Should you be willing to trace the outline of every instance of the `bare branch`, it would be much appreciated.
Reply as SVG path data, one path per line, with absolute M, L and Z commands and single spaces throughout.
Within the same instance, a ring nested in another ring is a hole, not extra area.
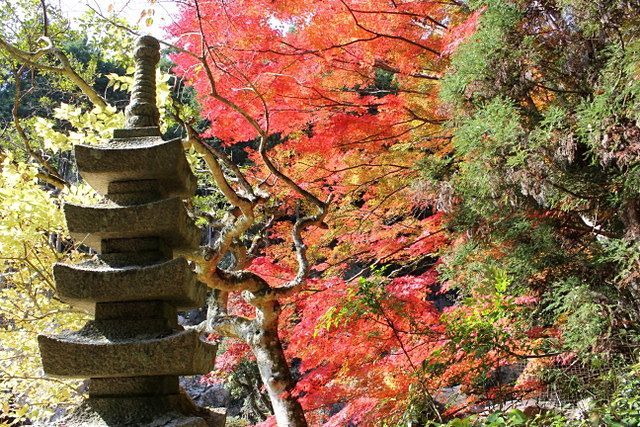
M 196 149 L 203 157 L 209 169 L 216 184 L 230 203 L 239 208 L 242 214 L 231 227 L 225 227 L 216 243 L 207 270 L 211 271 L 215 269 L 222 257 L 229 249 L 233 241 L 246 232 L 255 220 L 254 208 L 258 201 L 252 201 L 237 194 L 225 177 L 224 172 L 218 160 L 210 150 L 210 146 L 204 143 L 193 131 L 190 127 L 187 127 L 188 134 L 185 143 Z
M 67 56 L 59 49 L 53 46 L 52 41 L 47 37 L 41 37 L 40 40 L 45 43 L 45 47 L 33 52 L 24 51 L 12 45 L 2 38 L 0 38 L 0 50 L 4 51 L 17 61 L 32 68 L 55 73 L 69 78 L 89 99 L 94 105 L 104 109 L 107 105 L 103 98 L 73 69 Z M 38 62 L 40 58 L 50 53 L 60 62 L 61 66 L 59 67 L 52 66 Z
M 62 65 L 62 69 L 61 74 L 70 79 L 89 99 L 94 105 L 105 110 L 108 105 L 105 101 L 92 86 L 87 83 L 72 67 L 66 55 L 58 48 L 52 48 L 52 53 Z
M 271 289 L 266 281 L 259 276 L 251 272 L 241 270 L 239 271 L 229 271 L 216 267 L 214 271 L 202 275 L 200 279 L 212 288 L 229 292 L 233 292 L 248 291 L 254 293 L 262 292 Z
M 344 0 L 339 0 L 345 7 L 348 11 L 357 27 L 370 34 L 398 40 L 402 41 L 425 50 L 439 57 L 440 52 L 425 45 L 401 36 L 388 34 L 379 33 L 364 26 L 360 22 L 355 14 L 356 11 L 349 6 Z
M 363 14 L 380 15 L 394 15 L 407 16 L 413 18 L 424 19 L 430 22 L 436 26 L 446 30 L 448 28 L 445 24 L 427 15 L 418 14 L 405 11 L 399 11 L 377 10 L 369 10 L 353 9 L 352 7 L 351 11 L 355 13 Z
M 24 67 L 23 65 L 15 74 L 15 89 L 14 104 L 12 110 L 13 121 L 17 132 L 24 145 L 27 152 L 45 171 L 44 173 L 40 173 L 39 175 L 43 180 L 59 189 L 61 189 L 68 186 L 68 182 L 61 177 L 56 169 L 43 158 L 41 154 L 34 150 L 26 133 L 20 121 L 19 112 L 20 101 L 22 97 L 20 76 Z
M 187 133 L 188 139 L 197 138 L 200 144 L 208 151 L 218 159 L 229 169 L 233 172 L 246 194 L 249 200 L 254 202 L 257 197 L 255 191 L 239 168 L 226 154 L 217 148 L 201 140 L 201 138 L 197 137 L 197 133 L 192 124 L 184 120 L 180 115 L 180 107 L 175 104 L 173 106 L 177 113 L 172 115 L 176 121 L 178 121 Z M 187 141 L 187 145 L 191 145 L 191 143 Z M 265 195 L 261 195 L 263 198 Z
M 215 333 L 224 336 L 237 338 L 246 341 L 250 330 L 252 329 L 252 320 L 239 316 L 228 316 L 220 316 L 209 318 L 197 325 L 193 326 L 187 326 L 186 329 L 195 330 L 202 333 Z
M 324 226 L 323 221 L 326 215 L 332 199 L 332 194 L 315 215 L 311 215 L 303 217 L 299 217 L 294 225 L 292 232 L 292 236 L 296 252 L 296 257 L 298 265 L 298 270 L 295 278 L 284 286 L 276 289 L 277 294 L 283 296 L 288 295 L 298 288 L 304 281 L 308 274 L 309 266 L 307 255 L 307 248 L 302 237 L 302 233 L 308 226 Z
M 46 1 L 44 0 L 40 0 L 43 12 L 43 34 L 44 38 L 49 36 L 48 32 L 49 22 Z
M 278 169 L 273 163 L 267 154 L 266 142 L 267 138 L 266 135 L 260 138 L 259 148 L 259 152 L 265 164 L 271 173 L 280 179 L 296 192 L 305 198 L 309 202 L 318 207 L 320 211 L 326 210 L 327 206 L 327 203 L 320 200 L 314 195 L 302 188 L 289 177 Z

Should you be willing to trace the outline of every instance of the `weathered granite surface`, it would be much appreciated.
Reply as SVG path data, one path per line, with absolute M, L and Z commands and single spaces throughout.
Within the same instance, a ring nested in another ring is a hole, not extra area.
M 76 161 L 82 177 L 92 187 L 101 194 L 111 198 L 109 191 L 109 185 L 115 182 L 122 181 L 155 180 L 158 182 L 158 190 L 162 197 L 180 196 L 185 197 L 191 196 L 195 192 L 196 186 L 196 180 L 190 169 L 187 161 L 183 154 L 182 142 L 178 139 L 165 141 L 159 137 L 138 137 L 130 139 L 114 139 L 104 146 L 75 145 L 75 152 Z
M 184 258 L 178 258 L 173 260 L 137 267 L 130 266 L 119 268 L 113 268 L 106 264 L 95 261 L 74 265 L 59 263 L 54 266 L 54 276 L 60 298 L 76 306 L 92 311 L 96 302 L 131 301 L 148 301 L 152 300 L 171 301 L 181 310 L 205 306 L 206 286 L 198 282 L 195 275 Z
M 198 248 L 201 238 L 201 232 L 189 216 L 180 198 L 175 197 L 148 203 L 130 206 L 123 206 L 112 204 L 108 204 L 96 206 L 86 206 L 71 204 L 64 204 L 64 213 L 68 228 L 72 237 L 79 242 L 91 247 L 101 253 L 103 239 L 114 239 L 158 237 L 167 243 L 171 248 L 180 252 L 190 252 Z
M 135 70 L 130 103 L 125 110 L 126 128 L 136 128 L 158 126 L 159 122 L 159 112 L 156 106 L 156 67 L 160 59 L 160 45 L 157 39 L 150 36 L 142 36 L 137 40 L 134 50 Z
M 143 266 L 165 262 L 173 258 L 174 252 L 172 248 L 162 239 L 158 237 L 151 237 L 149 238 L 137 238 L 107 239 L 101 241 L 99 264 L 107 265 L 113 268 L 117 268 Z
M 48 355 L 43 360 L 43 368 L 48 375 L 70 378 L 95 378 L 170 375 L 191 375 L 211 371 L 216 348 L 203 342 L 195 331 L 184 331 L 173 333 L 141 333 L 126 338 L 112 333 L 117 330 L 119 321 L 106 323 L 94 321 L 78 332 L 53 337 L 39 336 L 40 353 Z
M 200 334 L 178 325 L 177 309 L 203 306 L 206 294 L 206 288 L 197 281 L 186 260 L 175 256 L 197 250 L 201 235 L 181 200 L 195 192 L 195 179 L 189 168 L 179 140 L 163 141 L 158 127 L 159 119 L 155 97 L 155 70 L 159 57 L 159 42 L 148 35 L 138 40 L 135 53 L 136 67 L 131 101 L 125 112 L 128 127 L 114 132 L 114 139 L 104 146 L 76 146 L 76 156 L 80 173 L 106 199 L 97 206 L 64 205 L 65 216 L 72 238 L 97 250 L 96 259 L 78 265 L 56 264 L 54 269 L 57 291 L 62 299 L 93 312 L 96 317 L 79 331 L 53 336 L 38 336 L 44 371 L 49 375 L 70 378 L 89 378 L 89 396 L 80 407 L 57 424 L 68 426 L 225 426 L 224 414 L 196 407 L 179 387 L 178 376 L 208 373 L 213 367 L 216 348 L 200 339 Z
M 130 426 L 153 427 L 196 427 L 223 426 L 225 422 L 208 411 L 197 408 L 190 402 L 188 397 L 182 393 L 161 396 L 137 396 L 125 398 L 115 397 L 105 397 L 89 398 L 69 417 L 65 418 L 61 425 L 67 427 L 85 427 L 89 426 L 96 427 Z
M 180 389 L 178 378 L 175 376 L 150 376 L 146 377 L 130 377 L 108 378 L 94 378 L 89 381 L 89 397 L 109 397 L 121 395 L 134 396 L 149 396 L 173 394 L 179 393 Z

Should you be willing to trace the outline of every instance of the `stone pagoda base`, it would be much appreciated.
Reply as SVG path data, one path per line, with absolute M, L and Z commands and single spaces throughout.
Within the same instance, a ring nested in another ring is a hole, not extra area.
M 210 410 L 196 407 L 182 391 L 175 394 L 161 396 L 101 397 L 90 397 L 69 416 L 62 420 L 59 424 L 70 427 L 86 427 L 90 426 L 103 427 L 126 426 L 155 427 L 224 427 L 226 415 L 223 411 Z

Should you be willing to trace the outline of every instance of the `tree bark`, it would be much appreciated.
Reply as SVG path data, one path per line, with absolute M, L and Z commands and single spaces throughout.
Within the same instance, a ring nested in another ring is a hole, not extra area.
M 295 385 L 277 333 L 277 329 L 273 328 L 265 329 L 260 328 L 255 331 L 250 344 L 256 358 L 261 377 L 270 398 L 276 420 L 279 427 L 307 427 L 307 423 L 300 403 L 291 394 Z
M 260 376 L 268 395 L 278 427 L 308 427 L 303 409 L 296 397 L 292 394 L 296 384 L 291 374 L 278 333 L 278 324 L 280 312 L 280 305 L 271 292 L 257 291 L 253 293 L 245 290 L 245 299 L 256 308 L 256 316 L 253 320 L 240 316 L 226 315 L 226 293 L 217 289 L 209 300 L 208 320 L 195 327 L 199 330 L 237 338 L 243 341 L 249 345 L 256 359 Z

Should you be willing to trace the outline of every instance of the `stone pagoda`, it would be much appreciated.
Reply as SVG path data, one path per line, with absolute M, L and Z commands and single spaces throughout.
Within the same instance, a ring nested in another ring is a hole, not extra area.
M 223 426 L 225 418 L 194 406 L 178 385 L 178 376 L 208 373 L 212 369 L 216 348 L 200 340 L 198 332 L 184 329 L 177 324 L 177 310 L 199 307 L 205 304 L 206 288 L 197 279 L 183 255 L 198 250 L 201 233 L 189 216 L 182 200 L 195 193 L 196 181 L 188 165 L 179 139 L 164 141 L 160 135 L 155 82 L 156 67 L 159 60 L 159 42 L 152 37 L 144 36 L 138 40 L 135 49 L 136 70 L 130 104 L 126 110 L 126 128 L 114 131 L 114 138 L 103 146 L 76 145 L 75 152 L 78 168 L 84 180 L 106 199 L 97 206 L 64 205 L 64 211 L 69 231 L 76 240 L 94 249 L 99 255 L 93 260 L 78 265 L 56 264 L 53 269 L 59 298 L 95 314 L 95 320 L 89 321 L 80 331 L 54 336 L 38 336 L 44 370 L 47 375 L 68 378 L 89 378 L 88 397 L 78 409 L 60 423 L 66 426 Z

